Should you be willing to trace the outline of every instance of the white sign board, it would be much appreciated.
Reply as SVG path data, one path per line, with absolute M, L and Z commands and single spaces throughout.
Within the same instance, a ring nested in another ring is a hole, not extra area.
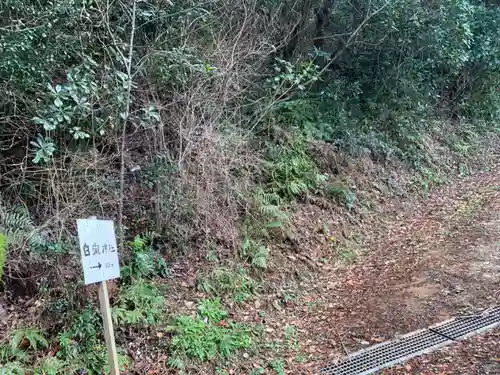
M 92 219 L 77 219 L 77 225 L 85 284 L 95 283 L 120 277 L 120 271 L 118 253 L 115 233 L 113 221 Z

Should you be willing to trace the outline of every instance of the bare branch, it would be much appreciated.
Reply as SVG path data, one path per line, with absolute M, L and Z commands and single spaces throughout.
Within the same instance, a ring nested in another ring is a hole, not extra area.
M 123 253 L 124 247 L 123 213 L 125 180 L 125 160 L 126 134 L 127 122 L 129 117 L 131 96 L 132 80 L 132 64 L 134 41 L 136 25 L 136 14 L 137 0 L 133 0 L 133 5 L 131 19 L 131 30 L 129 44 L 128 58 L 124 60 L 127 73 L 129 79 L 126 96 L 125 97 L 126 102 L 125 107 L 125 111 L 123 117 L 123 125 L 121 137 L 120 156 L 120 189 L 119 202 L 118 225 L 118 229 L 120 237 L 120 249 Z

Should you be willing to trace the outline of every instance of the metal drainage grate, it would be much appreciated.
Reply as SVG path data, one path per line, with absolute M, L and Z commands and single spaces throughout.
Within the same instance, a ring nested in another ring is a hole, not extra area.
M 425 329 L 413 332 L 394 340 L 375 345 L 352 354 L 336 365 L 331 365 L 320 370 L 321 375 L 367 375 L 417 356 L 427 353 L 453 342 L 492 328 L 500 324 L 500 307 L 486 311 L 481 314 L 456 318 Z

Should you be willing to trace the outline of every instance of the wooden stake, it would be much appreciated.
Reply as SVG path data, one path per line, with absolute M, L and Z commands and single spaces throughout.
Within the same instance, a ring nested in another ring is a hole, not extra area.
M 98 291 L 100 303 L 100 308 L 102 316 L 103 322 L 103 326 L 106 348 L 107 346 L 108 360 L 110 368 L 110 375 L 119 375 L 119 370 L 118 359 L 115 340 L 114 333 L 109 297 L 106 280 L 105 280 L 98 283 Z M 97 216 L 90 216 L 89 219 L 97 219 Z
M 103 282 L 98 283 L 98 289 L 100 304 L 101 312 L 103 320 L 103 324 L 105 341 L 107 349 L 110 368 L 110 375 L 119 375 L 119 370 L 115 339 L 110 306 L 107 285 L 106 281 L 101 281 Z

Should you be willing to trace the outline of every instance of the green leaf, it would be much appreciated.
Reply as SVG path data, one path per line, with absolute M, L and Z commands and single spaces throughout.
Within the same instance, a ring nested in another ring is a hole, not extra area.
M 17 330 L 11 340 L 11 347 L 13 351 L 17 349 L 19 346 L 24 337 L 24 332 L 21 330 Z
M 33 163 L 35 164 L 39 164 L 42 159 L 42 154 L 39 150 L 35 155 L 35 156 L 32 160 Z
M 63 104 L 62 100 L 58 97 L 57 96 L 54 100 L 54 105 L 59 108 L 63 106 Z
M 281 228 L 283 225 L 284 224 L 280 221 L 274 221 L 269 223 L 265 226 L 268 228 Z
M 122 82 L 128 82 L 129 80 L 129 76 L 125 73 L 118 71 L 116 71 L 117 76 L 121 79 Z

